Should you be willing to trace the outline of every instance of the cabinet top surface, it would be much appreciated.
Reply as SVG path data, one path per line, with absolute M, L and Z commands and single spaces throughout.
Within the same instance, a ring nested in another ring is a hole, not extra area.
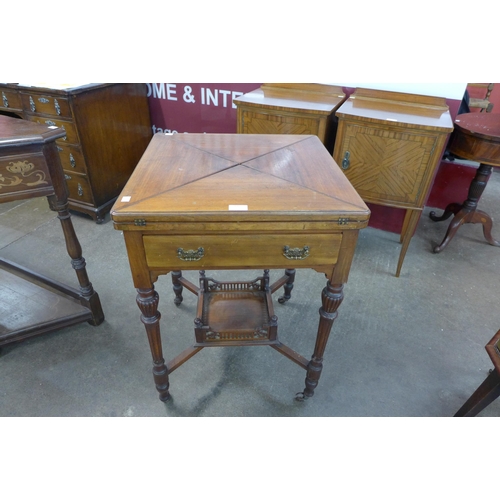
M 208 134 L 156 134 L 152 140 L 110 213 L 115 222 L 130 222 L 137 218 L 155 221 L 259 221 L 263 220 L 292 221 L 331 220 L 339 216 L 352 217 L 359 221 L 368 221 L 369 210 L 321 142 L 316 136 L 298 135 Z
M 64 137 L 66 133 L 63 129 L 31 122 L 26 120 L 0 115 L 0 148 L 4 147 L 50 142 L 60 137 Z
M 76 93 L 84 92 L 90 90 L 116 84 L 104 83 L 58 83 L 0 83 L 0 88 L 8 88 L 19 91 L 28 92 L 42 92 L 52 94 L 66 95 Z
M 254 107 L 265 107 L 273 109 L 300 110 L 306 112 L 312 112 L 329 114 L 336 110 L 344 100 L 345 96 L 340 87 L 315 84 L 266 84 L 259 88 L 235 99 L 235 104 L 243 104 Z
M 397 126 L 412 126 L 419 128 L 438 131 L 444 133 L 450 133 L 453 129 L 453 124 L 449 110 L 443 98 L 436 98 L 424 96 L 381 91 L 371 91 L 359 88 L 354 94 L 340 106 L 336 113 L 337 117 L 360 119 Z

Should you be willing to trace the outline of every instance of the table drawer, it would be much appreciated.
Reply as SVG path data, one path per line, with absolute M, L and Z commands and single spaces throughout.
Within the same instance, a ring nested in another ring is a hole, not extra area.
M 22 111 L 22 104 L 20 96 L 18 92 L 5 89 L 4 88 L 1 92 L 0 109 L 12 111 Z
M 65 130 L 66 134 L 63 138 L 57 140 L 58 143 L 62 143 L 65 142 L 73 144 L 78 144 L 79 140 L 76 128 L 74 124 L 69 121 L 61 120 L 33 115 L 28 115 L 27 119 L 31 121 L 50 126 L 54 126 L 62 128 Z
M 162 235 L 145 235 L 143 238 L 148 266 L 152 268 L 163 268 L 194 269 L 226 267 L 243 268 L 252 266 L 288 268 L 307 267 L 332 264 L 336 263 L 342 237 L 341 234 L 265 234 L 251 235 L 229 234 L 227 235 L 174 235 L 170 236 Z
M 5 156 L 0 159 L 0 198 L 6 197 L 13 193 L 40 191 L 45 192 L 52 192 L 52 183 L 44 155 L 21 155 Z
M 21 93 L 21 97 L 24 109 L 33 113 L 38 113 L 69 118 L 72 117 L 70 106 L 67 98 L 50 96 L 41 94 Z
M 89 182 L 87 177 L 83 175 L 79 175 L 76 173 L 66 171 L 64 172 L 69 192 L 69 198 L 79 202 L 81 202 L 93 204 L 93 200 L 92 193 Z
M 78 172 L 86 175 L 87 171 L 86 166 L 83 154 L 78 146 L 74 146 L 70 144 L 64 143 L 59 143 L 57 147 L 63 168 L 65 170 L 72 172 Z

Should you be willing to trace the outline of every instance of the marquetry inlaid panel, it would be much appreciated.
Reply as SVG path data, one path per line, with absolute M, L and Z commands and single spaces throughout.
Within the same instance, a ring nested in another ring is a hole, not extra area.
M 414 205 L 420 194 L 422 187 L 422 182 L 429 164 L 429 159 L 436 142 L 436 137 L 415 133 L 404 133 L 369 127 L 347 125 L 341 150 L 341 157 L 336 160 L 343 164 L 344 172 L 357 191 L 365 201 L 376 202 L 382 200 L 387 203 L 393 202 L 399 205 Z
M 41 195 L 52 193 L 52 183 L 44 156 L 41 154 L 31 154 L 27 155 L 21 155 L 3 156 L 0 160 L 0 200 L 4 197 L 10 197 L 14 192 L 22 199 L 24 194 L 28 195 L 35 192 Z

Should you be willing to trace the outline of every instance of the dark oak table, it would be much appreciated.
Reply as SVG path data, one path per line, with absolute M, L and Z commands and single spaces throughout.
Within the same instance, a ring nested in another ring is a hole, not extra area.
M 269 345 L 307 371 L 304 392 L 299 394 L 299 400 L 313 395 L 322 371 L 323 356 L 332 325 L 343 298 L 343 289 L 348 277 L 359 230 L 367 226 L 370 212 L 316 135 L 195 134 L 156 134 L 113 208 L 111 213 L 115 228 L 123 232 L 142 321 L 145 326 L 153 359 L 153 373 L 160 400 L 169 400 L 169 374 L 203 348 L 216 346 Z M 278 318 L 274 313 L 271 295 L 283 286 L 286 291 L 282 301 L 289 300 L 296 268 L 311 268 L 326 275 L 327 283 L 321 294 L 320 316 L 313 355 L 310 361 L 278 340 Z M 184 288 L 198 296 L 198 307 L 194 330 L 195 343 L 165 364 L 160 334 L 159 296 L 153 285 L 160 276 L 171 272 L 176 304 L 181 304 Z M 259 269 L 264 273 L 253 281 L 221 282 L 205 276 L 206 270 Z M 182 270 L 200 270 L 199 286 L 182 277 Z M 274 283 L 269 283 L 269 269 L 286 269 L 284 276 Z
M 102 323 L 104 316 L 99 298 L 88 278 L 85 260 L 68 211 L 68 191 L 55 140 L 65 135 L 65 131 L 57 127 L 41 125 L 24 120 L 0 115 L 0 203 L 42 196 L 47 196 L 51 209 L 57 212 L 62 227 L 67 251 L 79 283 L 78 290 L 5 259 L 0 259 L 0 346 L 23 340 L 29 337 L 85 321 L 93 325 Z M 32 248 L 35 257 L 38 249 Z
M 450 223 L 444 238 L 440 245 L 434 248 L 435 253 L 441 252 L 449 243 L 455 235 L 462 224 L 469 223 L 479 223 L 483 225 L 483 234 L 488 243 L 495 246 L 500 246 L 499 242 L 492 237 L 492 227 L 493 223 L 491 217 L 483 211 L 477 209 L 478 203 L 490 177 L 493 166 L 500 166 L 500 115 L 489 113 L 467 113 L 459 115 L 455 121 L 455 128 L 448 146 L 449 150 L 456 156 L 475 161 L 480 163 L 475 176 L 470 185 L 467 199 L 462 204 L 456 203 L 449 204 L 441 216 L 437 216 L 434 211 L 430 212 L 430 218 L 434 221 L 443 221 L 454 215 Z

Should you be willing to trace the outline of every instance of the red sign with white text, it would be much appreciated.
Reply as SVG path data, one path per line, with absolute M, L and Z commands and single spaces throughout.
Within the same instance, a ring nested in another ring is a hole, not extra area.
M 153 133 L 236 133 L 236 119 L 237 107 L 232 101 L 236 98 L 260 87 L 260 83 L 253 84 L 245 83 L 213 83 L 209 84 L 201 83 L 147 83 Z

